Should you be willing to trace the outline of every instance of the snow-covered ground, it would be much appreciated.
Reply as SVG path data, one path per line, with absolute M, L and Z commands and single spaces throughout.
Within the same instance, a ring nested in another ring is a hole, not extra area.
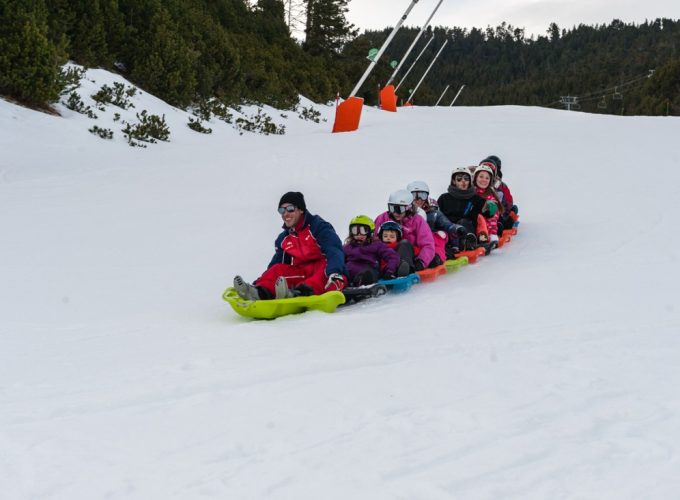
M 64 117 L 46 115 L 0 101 L 0 497 L 8 499 L 410 499 L 671 499 L 680 492 L 680 338 L 678 202 L 680 121 L 676 118 L 629 118 L 520 107 L 409 109 L 390 114 L 367 108 L 357 133 L 331 134 L 333 107 L 316 106 L 329 121 L 317 124 L 267 110 L 288 129 L 285 136 L 242 135 L 216 119 L 210 136 L 186 128 L 188 114 L 143 93 L 123 118 L 145 109 L 167 116 L 172 140 L 143 149 L 127 147 L 110 108 L 95 121 L 60 107 Z M 490 154 L 498 154 L 521 211 L 520 233 L 506 248 L 435 283 L 329 314 L 312 312 L 265 323 L 236 317 L 220 295 L 236 273 L 254 280 L 269 261 L 281 220 L 275 210 L 281 193 L 292 189 L 304 192 L 309 210 L 329 220 L 344 238 L 349 219 L 362 212 L 373 217 L 385 208 L 388 194 L 414 180 L 426 180 L 435 194 L 445 191 L 453 166 L 473 164 Z M 93 69 L 83 97 L 119 77 Z M 86 132 L 94 124 L 114 129 L 114 141 L 105 141 Z

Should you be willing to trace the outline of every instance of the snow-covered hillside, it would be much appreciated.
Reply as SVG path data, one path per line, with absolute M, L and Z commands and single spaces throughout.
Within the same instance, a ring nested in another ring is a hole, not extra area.
M 521 107 L 407 109 L 391 114 L 367 108 L 357 133 L 331 134 L 333 107 L 316 106 L 328 121 L 319 124 L 267 110 L 288 129 L 284 136 L 240 135 L 232 126 L 214 119 L 211 136 L 195 133 L 186 126 L 188 115 L 144 93 L 134 96 L 135 109 L 167 115 L 171 141 L 134 149 L 126 145 L 110 107 L 96 122 L 60 106 L 62 118 L 31 111 L 0 100 L 0 490 L 6 499 L 441 499 L 670 499 L 680 492 L 680 371 L 679 238 L 675 223 L 680 207 L 675 187 L 680 183 L 680 121 L 676 118 L 627 118 Z M 309 210 L 332 222 L 343 238 L 351 216 L 383 212 L 390 192 L 420 178 L 438 195 L 445 190 L 453 166 L 474 164 L 489 154 L 498 154 L 521 211 L 520 233 L 505 249 L 435 283 L 329 314 L 313 313 L 256 323 L 236 316 L 220 296 L 235 274 L 254 280 L 268 263 L 281 220 L 275 210 L 281 193 L 292 189 L 304 192 Z M 83 96 L 120 77 L 91 69 Z M 86 132 L 95 123 L 116 130 L 110 142 Z

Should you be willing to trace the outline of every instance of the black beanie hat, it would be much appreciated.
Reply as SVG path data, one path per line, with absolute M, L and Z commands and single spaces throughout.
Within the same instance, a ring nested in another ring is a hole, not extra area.
M 286 192 L 281 198 L 277 207 L 281 207 L 285 203 L 289 203 L 301 210 L 304 211 L 306 210 L 306 205 L 303 194 L 300 192 Z

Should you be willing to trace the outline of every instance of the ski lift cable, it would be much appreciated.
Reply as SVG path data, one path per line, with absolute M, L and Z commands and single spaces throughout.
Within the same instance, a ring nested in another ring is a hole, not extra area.
M 632 84 L 648 78 L 652 75 L 648 73 L 642 76 L 639 76 L 615 86 L 584 94 L 578 97 L 579 102 L 588 101 L 601 98 L 619 90 L 624 90 L 629 91 L 639 87 L 642 85 L 637 85 L 628 89 Z M 543 106 L 545 107 L 549 107 L 556 104 L 561 104 L 561 100 L 557 100 Z
M 610 93 L 612 91 L 616 91 L 617 89 L 621 89 L 641 80 L 646 79 L 650 77 L 649 73 L 642 76 L 639 76 L 615 86 L 600 90 L 591 92 L 583 95 L 583 97 L 588 97 L 595 94 L 600 94 L 601 95 Z
M 610 93 L 604 93 L 606 94 L 597 95 L 590 97 L 584 97 L 586 98 L 579 97 L 579 102 L 585 102 L 597 100 L 605 98 L 608 95 L 613 95 Z M 625 90 L 628 92 L 642 87 L 642 85 L 637 85 L 635 86 L 629 87 Z

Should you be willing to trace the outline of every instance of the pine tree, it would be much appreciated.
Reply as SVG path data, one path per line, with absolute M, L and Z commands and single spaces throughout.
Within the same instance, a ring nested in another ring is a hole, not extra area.
M 347 42 L 357 34 L 354 26 L 348 23 L 345 17 L 348 0 L 307 0 L 307 15 L 304 48 L 309 54 L 320 55 L 330 58 L 336 56 Z
M 190 104 L 195 98 L 197 90 L 196 63 L 199 55 L 179 34 L 177 25 L 172 19 L 167 11 L 161 7 L 151 17 L 149 25 L 144 32 L 140 32 L 140 41 L 135 54 L 134 64 L 131 73 L 131 78 L 152 93 L 161 96 L 172 104 L 183 106 Z
M 60 64 L 64 62 L 61 49 L 48 38 L 47 10 L 43 0 L 0 0 L 0 93 L 9 96 L 33 106 L 46 107 L 58 97 L 59 88 L 58 77 Z

